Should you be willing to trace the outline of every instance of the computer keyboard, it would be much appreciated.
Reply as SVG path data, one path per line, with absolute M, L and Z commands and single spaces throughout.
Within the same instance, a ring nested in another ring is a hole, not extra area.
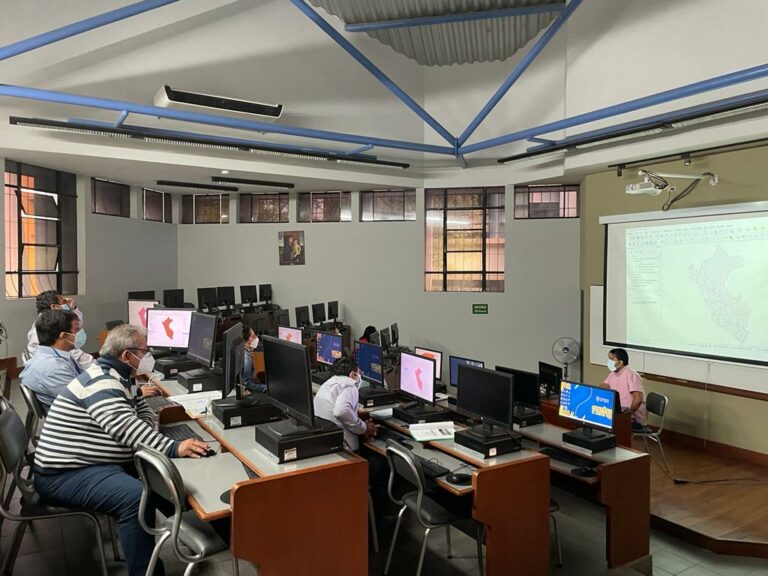
M 242 463 L 242 465 L 247 475 L 249 480 L 253 479 L 258 478 L 260 477 L 257 473 L 250 469 L 246 464 Z
M 176 441 L 182 441 L 192 439 L 203 440 L 200 436 L 193 431 L 192 428 L 185 424 L 180 425 L 166 426 L 160 427 L 160 432 L 164 435 Z
M 323 371 L 321 372 L 317 372 L 313 373 L 311 377 L 313 382 L 321 385 L 333 376 L 331 371 Z
M 433 461 L 414 454 L 415 457 L 420 464 L 424 473 L 425 477 L 431 479 L 448 474 L 451 470 Z
M 547 446 L 539 449 L 540 453 L 548 456 L 553 459 L 573 465 L 574 467 L 587 468 L 595 468 L 599 463 L 578 456 L 574 454 L 552 447 Z
M 143 398 L 145 405 L 152 409 L 153 411 L 157 412 L 161 409 L 166 406 L 175 404 L 175 402 L 169 401 L 166 397 L 160 395 L 144 397 Z

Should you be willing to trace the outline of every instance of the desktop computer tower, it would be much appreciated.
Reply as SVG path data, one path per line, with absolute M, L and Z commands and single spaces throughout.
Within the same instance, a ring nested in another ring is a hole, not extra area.
M 397 392 L 383 387 L 376 387 L 368 386 L 359 389 L 359 404 L 364 407 L 368 408 L 385 405 L 392 404 L 397 401 Z
M 616 447 L 616 438 L 614 434 L 598 431 L 588 434 L 581 432 L 584 428 L 562 433 L 562 442 L 580 451 L 590 454 L 599 452 Z
M 197 362 L 190 360 L 184 356 L 168 356 L 166 357 L 157 359 L 155 365 L 155 370 L 161 372 L 166 378 L 175 378 L 180 372 L 184 372 L 195 368 L 199 366 Z
M 483 437 L 473 433 L 469 430 L 461 430 L 454 433 L 454 443 L 478 455 L 483 458 L 491 458 L 516 451 L 521 450 L 522 446 L 519 439 L 520 435 L 513 432 L 497 436 L 487 437 Z
M 204 392 L 211 391 L 222 390 L 224 383 L 224 376 L 221 372 L 199 368 L 184 372 L 178 373 L 177 380 L 179 383 L 187 388 L 188 393 Z
M 542 412 L 536 409 L 520 406 L 516 406 L 513 412 L 512 419 L 513 423 L 517 425 L 521 428 L 543 423 L 544 419 Z
M 266 394 L 255 394 L 243 400 L 229 397 L 221 400 L 217 400 L 212 403 L 212 411 L 214 415 L 222 424 L 225 429 L 256 425 L 280 420 L 283 416 L 282 411 L 270 403 L 269 398 Z
M 445 421 L 450 419 L 450 415 L 448 411 L 442 408 L 427 406 L 419 406 L 412 408 L 406 408 L 398 406 L 393 409 L 393 418 L 399 419 L 406 423 L 411 424 L 437 422 Z
M 316 426 L 320 427 L 320 430 L 311 432 L 305 435 L 287 436 L 281 436 L 271 431 L 271 423 L 260 424 L 255 426 L 255 441 L 277 458 L 280 463 L 290 462 L 343 450 L 343 431 L 332 422 L 315 417 Z

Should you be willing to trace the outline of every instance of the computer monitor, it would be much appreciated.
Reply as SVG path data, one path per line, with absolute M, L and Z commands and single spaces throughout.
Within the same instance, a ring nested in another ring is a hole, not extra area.
M 375 385 L 384 385 L 383 366 L 383 352 L 381 346 L 363 342 L 355 341 L 355 357 L 360 370 L 362 379 Z
M 309 306 L 301 306 L 295 308 L 295 312 L 296 322 L 297 326 L 302 327 L 310 325 Z
M 260 301 L 269 303 L 272 299 L 272 288 L 271 284 L 260 284 L 259 289 Z
M 512 428 L 512 414 L 514 402 L 513 376 L 509 374 L 464 364 L 458 366 L 457 411 L 468 416 L 481 419 L 483 426 L 470 429 L 473 433 L 485 437 L 505 433 Z M 504 431 L 494 430 L 494 426 L 500 426 Z
M 458 366 L 463 365 L 468 365 L 483 368 L 485 363 L 482 361 L 454 356 L 449 355 L 449 369 L 450 373 L 449 377 L 451 386 L 458 386 Z
M 145 328 L 147 327 L 147 310 L 153 308 L 159 304 L 156 300 L 128 300 L 128 323 L 132 325 L 141 326 Z
M 285 436 L 308 432 L 307 428 L 314 428 L 314 416 L 309 357 L 306 346 L 266 336 L 263 339 L 265 370 L 268 392 L 272 402 L 287 414 L 294 422 L 280 422 L 269 425 L 270 430 L 277 435 Z
M 398 346 L 399 344 L 399 330 L 398 325 L 397 323 L 393 323 L 390 327 L 391 337 L 391 342 L 394 346 Z
M 228 307 L 233 307 L 235 304 L 235 293 L 234 286 L 226 286 L 224 287 L 219 287 L 216 289 L 217 293 L 217 300 L 220 305 Z
M 241 301 L 244 305 L 249 304 L 253 305 L 259 301 L 257 287 L 256 285 L 246 285 L 244 286 L 240 286 Z
M 549 364 L 543 362 L 539 362 L 539 379 L 540 387 L 548 399 L 553 392 L 559 391 L 560 382 L 562 381 L 563 377 L 562 367 Z
M 223 335 L 223 363 L 222 368 L 224 379 L 222 394 L 224 399 L 235 389 L 237 397 L 241 397 L 241 388 L 237 385 L 241 383 L 244 364 L 244 357 L 245 351 L 243 337 L 243 324 L 238 322 L 225 331 Z
M 401 352 L 400 359 L 400 391 L 404 393 L 410 398 L 422 404 L 434 405 L 435 399 L 434 395 L 435 369 L 435 359 L 405 352 Z
M 300 344 L 302 343 L 302 329 L 294 328 L 286 326 L 278 326 L 278 338 L 283 340 Z
M 211 288 L 197 288 L 198 309 L 209 309 L 218 307 L 218 297 L 216 288 L 211 287 Z
M 217 316 L 193 312 L 191 317 L 188 346 L 186 356 L 190 359 L 198 363 L 207 368 L 212 366 L 214 358 L 214 348 L 216 334 Z
M 184 308 L 184 289 L 170 289 L 163 291 L 163 305 L 167 308 Z
M 380 345 L 381 345 L 380 335 L 379 332 L 373 332 L 369 335 L 368 339 L 371 344 Z
M 338 319 L 339 315 L 339 308 L 338 301 L 332 301 L 327 303 L 327 307 L 328 311 L 327 312 L 328 319 L 334 320 L 334 321 Z
M 616 408 L 616 400 L 617 394 L 611 389 L 563 380 L 560 384 L 560 393 L 558 414 L 562 417 L 581 423 L 582 427 L 593 428 L 603 431 L 611 431 L 613 427 L 613 421 Z
M 435 362 L 435 377 L 437 380 L 441 380 L 442 368 L 442 352 L 437 351 L 418 347 L 414 347 L 414 353 L 421 356 L 433 359 Z
M 323 332 L 317 332 L 316 347 L 316 362 L 327 365 L 331 365 L 342 356 L 342 336 Z
M 391 340 L 390 330 L 388 326 L 380 331 L 380 339 L 381 345 L 384 349 L 388 349 L 391 345 L 392 341 Z
M 325 303 L 312 304 L 312 313 L 313 323 L 318 324 L 325 322 L 326 320 Z
M 264 312 L 265 313 L 258 313 L 255 315 L 251 328 L 258 334 L 265 334 L 269 332 L 271 328 L 271 321 L 268 313 Z
M 148 290 L 146 291 L 128 291 L 128 300 L 155 300 L 155 290 Z
M 290 326 L 289 311 L 286 309 L 281 309 L 276 312 L 277 322 L 277 326 Z
M 497 365 L 496 370 L 504 373 L 511 374 L 514 378 L 514 396 L 515 404 L 537 409 L 540 409 L 540 396 L 539 379 L 538 374 Z
M 146 310 L 147 318 L 147 346 L 154 348 L 168 348 L 174 350 L 187 350 L 193 309 L 151 308 Z

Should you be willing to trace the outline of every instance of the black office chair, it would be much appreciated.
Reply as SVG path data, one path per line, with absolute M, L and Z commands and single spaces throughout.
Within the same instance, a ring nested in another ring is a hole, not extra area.
M 25 429 L 34 447 L 37 448 L 39 437 L 38 431 L 41 423 L 45 417 L 45 413 L 41 403 L 34 392 L 20 382 L 19 387 L 28 410 L 25 421 Z
M 646 452 L 650 453 L 647 440 L 650 439 L 658 444 L 662 458 L 665 471 L 669 471 L 663 446 L 661 439 L 661 435 L 663 431 L 665 415 L 667 410 L 668 402 L 667 396 L 654 392 L 649 392 L 646 398 L 646 409 L 648 413 L 653 414 L 659 418 L 659 424 L 656 430 L 643 426 L 642 430 L 637 430 L 633 429 L 632 434 L 633 437 L 641 437 L 644 443 Z
M 86 511 L 50 506 L 43 503 L 36 492 L 31 478 L 24 478 L 21 472 L 27 462 L 27 450 L 30 440 L 20 417 L 6 399 L 0 399 L 0 465 L 0 494 L 4 493 L 8 478 L 19 489 L 22 495 L 20 512 L 14 513 L 4 503 L 0 507 L 0 515 L 5 520 L 18 522 L 9 547 L 0 567 L 0 574 L 11 574 L 27 527 L 32 521 L 71 516 L 82 516 L 88 518 L 94 525 L 102 575 L 107 576 L 107 569 L 99 521 L 95 515 Z
M 176 555 L 182 562 L 188 563 L 183 575 L 188 576 L 196 564 L 209 556 L 227 549 L 227 544 L 220 538 L 209 524 L 199 519 L 194 511 L 184 511 L 187 497 L 183 482 L 178 470 L 168 457 L 153 449 L 143 446 L 135 453 L 134 460 L 143 488 L 139 512 L 139 520 L 144 530 L 154 536 L 159 538 L 153 551 L 147 571 L 147 576 L 152 576 L 163 544 L 170 538 Z M 146 522 L 146 510 L 150 495 L 163 498 L 173 505 L 175 513 L 159 527 L 149 526 Z M 239 575 L 238 560 L 233 556 L 233 575 Z M 189 549 L 191 554 L 182 548 L 180 544 Z
M 403 515 L 408 508 L 416 512 L 418 521 L 425 529 L 422 545 L 417 567 L 416 576 L 420 576 L 423 565 L 429 535 L 433 529 L 445 527 L 448 552 L 448 558 L 452 558 L 450 526 L 460 521 L 467 520 L 472 516 L 458 516 L 441 505 L 427 495 L 426 481 L 420 464 L 411 452 L 400 444 L 391 440 L 386 441 L 386 454 L 390 468 L 388 491 L 390 499 L 401 507 L 396 524 L 385 567 L 384 574 L 388 574 Z M 396 477 L 400 477 L 416 489 L 406 493 L 400 498 L 396 497 L 393 490 Z M 482 545 L 484 532 L 482 524 L 477 524 L 477 552 L 481 576 L 484 572 Z

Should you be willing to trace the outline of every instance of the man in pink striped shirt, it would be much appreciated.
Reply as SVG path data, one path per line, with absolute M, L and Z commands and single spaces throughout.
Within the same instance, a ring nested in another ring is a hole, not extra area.
M 638 373 L 628 366 L 629 362 L 628 352 L 620 347 L 609 351 L 607 366 L 611 371 L 604 382 L 609 388 L 618 392 L 622 409 L 632 413 L 632 428 L 643 428 L 646 423 L 645 393 L 642 379 Z

